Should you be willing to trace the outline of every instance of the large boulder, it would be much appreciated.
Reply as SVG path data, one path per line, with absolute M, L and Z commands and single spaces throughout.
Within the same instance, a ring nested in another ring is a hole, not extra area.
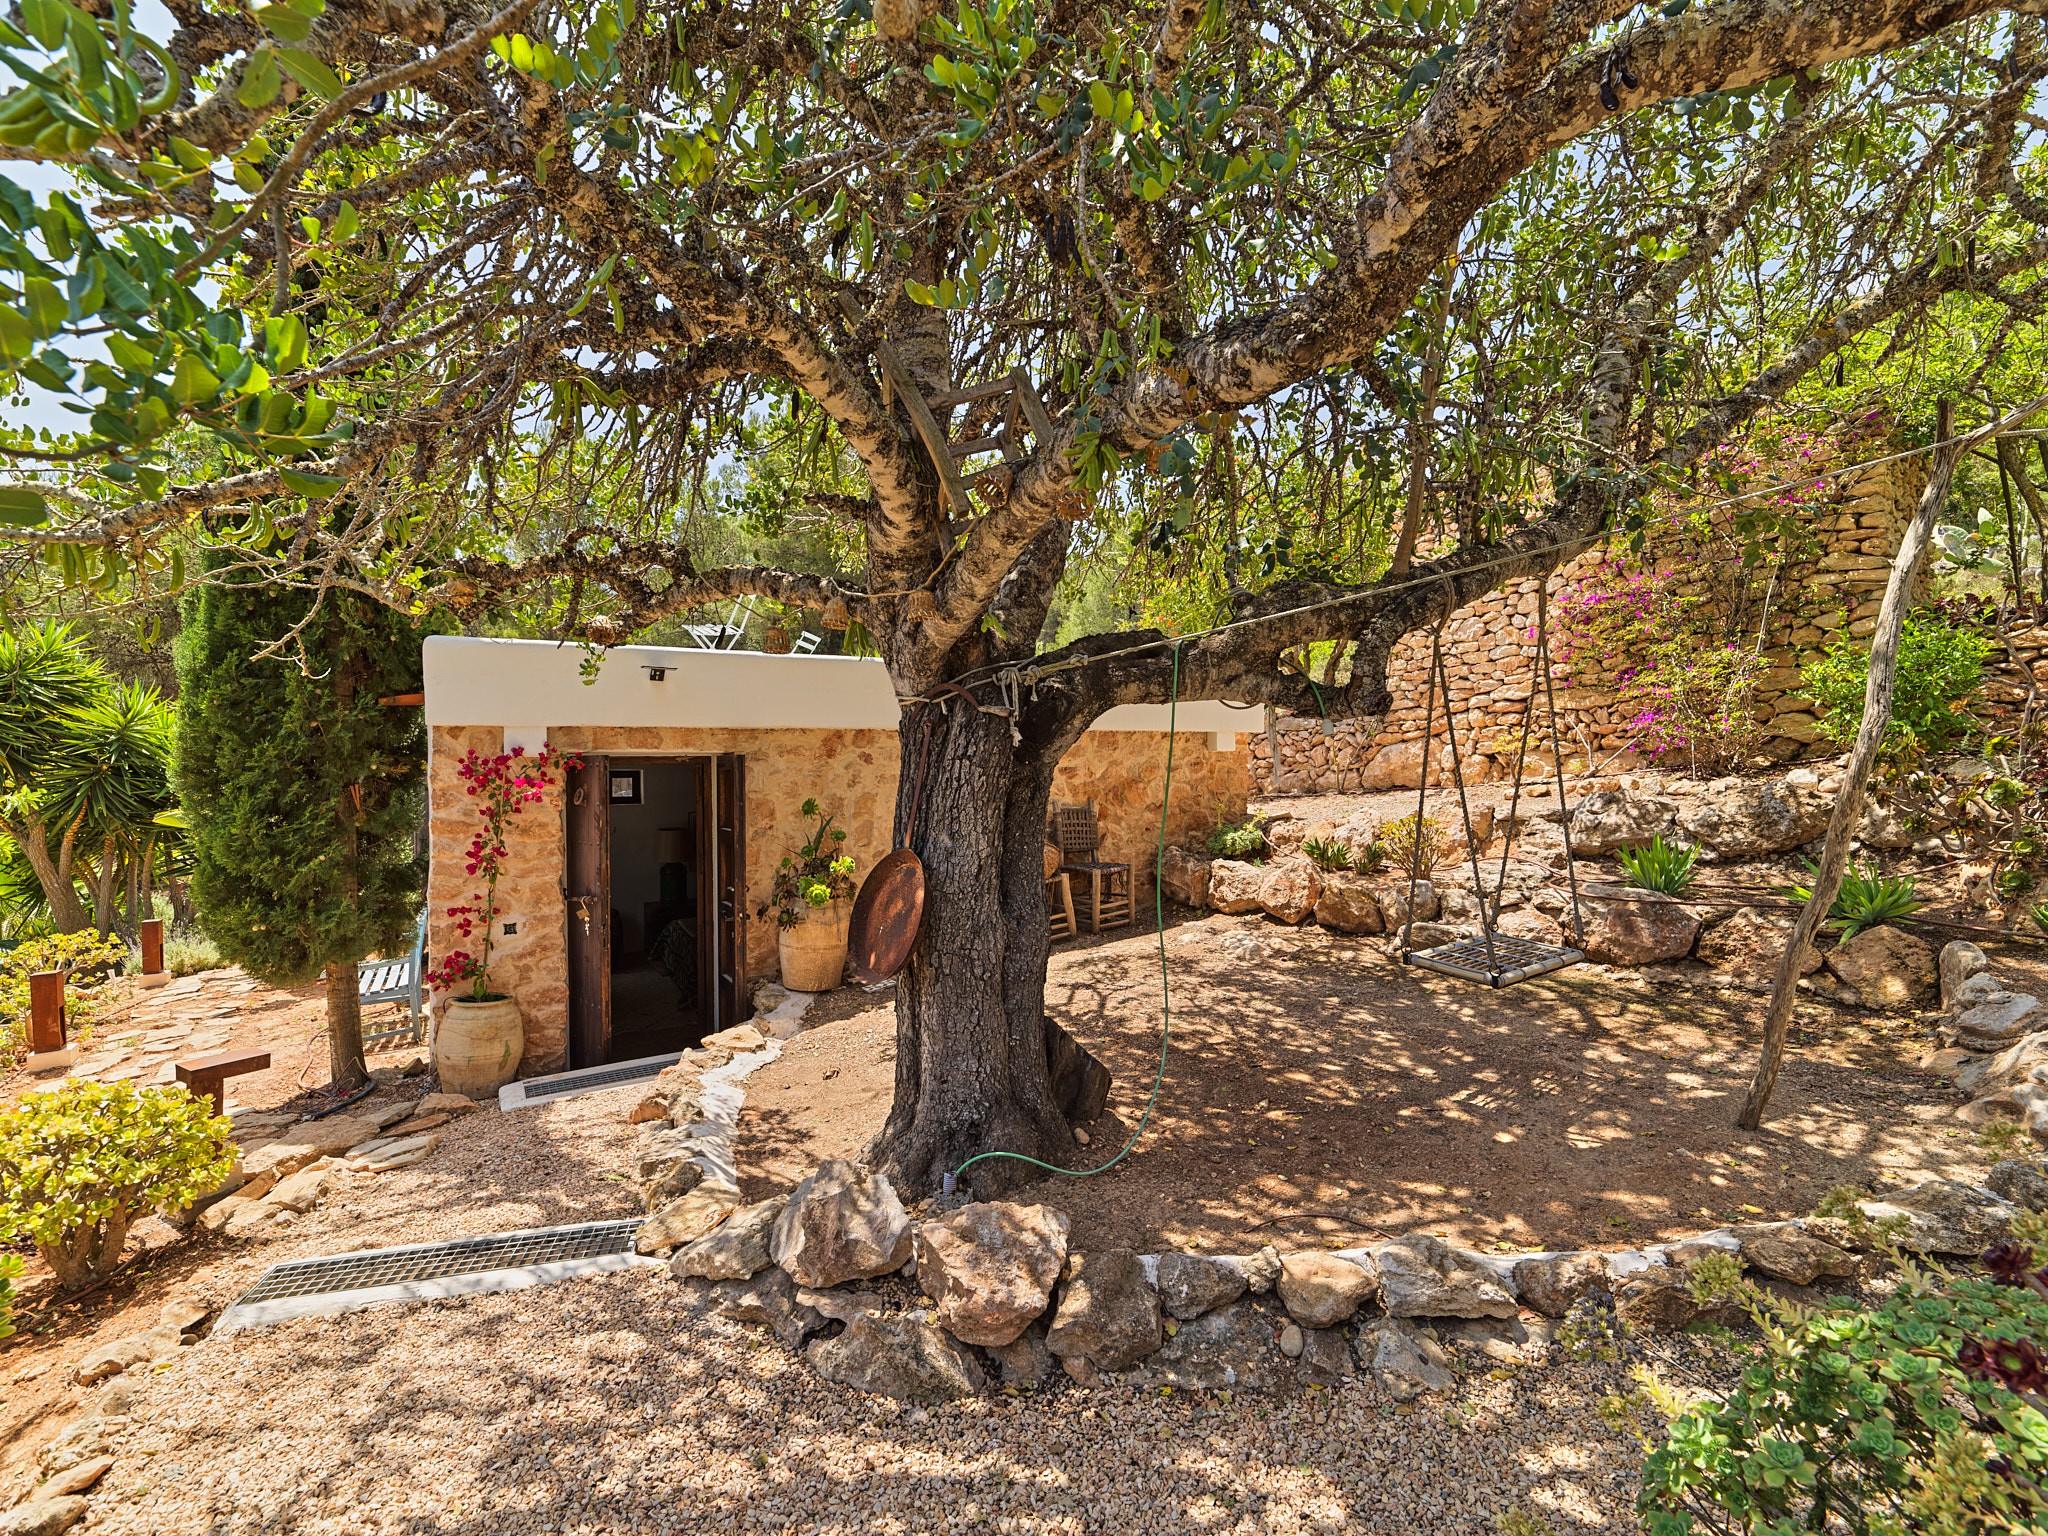
M 740 1193 L 736 1187 L 722 1182 L 701 1182 L 681 1197 L 664 1205 L 649 1216 L 636 1230 L 636 1251 L 644 1255 L 660 1255 L 698 1240 L 725 1221 L 740 1204 Z
M 1179 1320 L 1190 1320 L 1235 1301 L 1244 1295 L 1249 1285 L 1241 1266 L 1213 1258 L 1171 1251 L 1159 1257 L 1155 1284 L 1162 1305 L 1168 1314 Z
M 69 1494 L 50 1497 L 33 1498 L 0 1513 L 0 1536 L 59 1536 L 79 1523 L 87 1512 L 88 1500 L 81 1495 Z
M 1376 897 L 1387 932 L 1395 932 L 1408 922 L 1410 914 L 1410 882 L 1403 878 L 1383 880 L 1376 888 Z M 1440 903 L 1433 885 L 1428 879 L 1414 882 L 1413 917 L 1417 923 L 1431 922 L 1439 915 Z
M 1289 1315 L 1305 1327 L 1313 1329 L 1329 1328 L 1348 1320 L 1377 1293 L 1380 1283 L 1370 1268 L 1334 1254 L 1309 1252 L 1283 1256 L 1277 1289 Z
M 1898 1227 L 1897 1245 L 1914 1252 L 1944 1255 L 1974 1255 L 2005 1238 L 2018 1208 L 2012 1202 L 1972 1185 L 1931 1179 L 1879 1199 L 1858 1202 L 1860 1210 L 1871 1222 Z
M 1604 855 L 1620 848 L 1633 847 L 1672 831 L 1679 810 L 1675 800 L 1631 789 L 1619 789 L 1589 794 L 1569 811 L 1569 835 L 1572 854 L 1583 857 Z
M 1317 924 L 1339 932 L 1353 934 L 1376 934 L 1384 931 L 1385 923 L 1372 883 L 1364 876 L 1350 872 L 1331 872 L 1321 875 L 1321 886 L 1314 913 Z
M 863 1172 L 845 1159 L 828 1159 L 798 1185 L 774 1224 L 770 1242 L 770 1254 L 779 1266 L 801 1284 L 821 1290 L 853 1280 L 886 1274 L 901 1268 L 912 1252 L 912 1235 L 908 1216 L 886 1175 Z
M 1164 1336 L 1159 1299 L 1139 1255 L 1130 1250 L 1118 1249 L 1073 1256 L 1055 1317 L 1047 1333 L 1047 1347 L 1071 1367 L 1078 1361 L 1085 1371 L 1122 1371 L 1159 1348 Z
M 1516 1262 L 1511 1272 L 1514 1288 L 1523 1302 L 1545 1317 L 1562 1318 L 1583 1296 L 1607 1294 L 1608 1286 L 1608 1262 L 1605 1254 L 1595 1251 L 1578 1251 L 1529 1256 Z
M 772 1265 L 769 1243 L 774 1223 L 786 1201 L 781 1196 L 737 1209 L 717 1227 L 678 1250 L 670 1262 L 670 1273 L 678 1278 L 696 1278 L 712 1280 L 748 1279 Z
M 1590 961 L 1630 968 L 1687 957 L 1700 933 L 1700 918 L 1673 897 L 1633 888 L 1602 884 L 1587 886 L 1581 893 L 1581 914 L 1584 926 L 1582 947 Z
M 1515 1296 L 1500 1276 L 1431 1235 L 1411 1234 L 1377 1245 L 1369 1251 L 1379 1277 L 1384 1308 L 1393 1317 L 1512 1317 L 1518 1310 Z
M 1743 1262 L 1765 1276 L 1798 1285 L 1809 1285 L 1820 1279 L 1845 1279 L 1856 1273 L 1857 1261 L 1851 1254 L 1806 1232 L 1799 1224 L 1787 1222 L 1738 1227 L 1733 1230 Z
M 1047 1206 L 992 1202 L 968 1204 L 949 1215 L 925 1221 L 915 1231 L 918 1282 L 934 1301 L 940 1326 L 965 1343 L 992 1347 L 1012 1343 L 1045 1308 L 1066 1259 L 1069 1224 L 1066 1214 Z
M 1260 890 L 1268 870 L 1263 866 L 1237 860 L 1217 859 L 1212 862 L 1209 892 L 1209 904 L 1214 910 L 1229 914 L 1244 914 L 1262 910 Z
M 1399 1401 L 1409 1401 L 1426 1393 L 1448 1391 L 1457 1384 L 1446 1355 L 1434 1339 L 1420 1329 L 1386 1318 L 1360 1336 L 1360 1356 L 1366 1363 L 1373 1378 Z
M 938 1329 L 908 1317 L 854 1313 L 836 1338 L 815 1340 L 806 1348 L 805 1359 L 828 1381 L 904 1401 L 935 1403 L 973 1396 L 981 1391 L 987 1379 L 972 1353 Z
M 1988 958 L 1979 946 L 1968 941 L 1954 940 L 1943 946 L 1938 959 L 1938 976 L 1941 1002 L 1944 1009 L 1953 1006 L 1957 994 L 1966 981 L 1989 972 L 1991 968 Z
M 1678 824 L 1689 836 L 1730 857 L 1754 857 L 1780 853 L 1814 840 L 1825 832 L 1836 798 L 1814 785 L 1787 778 L 1760 782 L 1734 782 L 1708 796 L 1682 814 Z
M 1867 928 L 1838 945 L 1827 957 L 1828 967 L 1837 978 L 1854 988 L 1865 1007 L 1910 1007 L 1933 997 L 1937 986 L 1937 957 L 1933 948 L 1917 936 L 1888 924 Z
M 768 1327 L 786 1348 L 800 1350 L 807 1338 L 825 1328 L 828 1318 L 814 1306 L 799 1298 L 797 1285 L 782 1269 L 771 1267 L 753 1277 L 719 1282 L 710 1287 L 711 1307 L 717 1315 L 736 1321 Z
M 1270 1317 L 1247 1302 L 1216 1309 L 1184 1323 L 1127 1377 L 1128 1384 L 1141 1388 L 1171 1387 L 1181 1390 L 1220 1390 L 1277 1391 L 1285 1384 L 1285 1360 L 1275 1345 L 1275 1328 Z
M 1158 869 L 1161 886 L 1169 898 L 1196 909 L 1204 909 L 1209 905 L 1212 861 L 1208 856 L 1178 847 L 1168 847 L 1160 857 Z
M 1320 876 L 1315 866 L 1304 859 L 1289 858 L 1278 861 L 1269 867 L 1259 887 L 1259 905 L 1267 915 L 1287 924 L 1300 924 L 1314 911 L 1321 886 Z
M 1791 939 L 1794 924 L 1792 919 L 1745 906 L 1701 934 L 1694 949 L 1698 959 L 1716 971 L 1767 981 L 1773 978 Z M 1811 944 L 1802 958 L 1799 974 L 1808 975 L 1822 966 L 1822 957 Z
M 1986 1187 L 1993 1193 L 2029 1211 L 2048 1212 L 2048 1172 L 2040 1164 L 2016 1159 L 2007 1159 L 1995 1165 L 1986 1178 Z
M 1704 1308 L 1694 1294 L 1690 1274 L 1681 1266 L 1658 1265 L 1631 1273 L 1615 1289 L 1615 1310 L 1622 1323 L 1633 1329 L 1679 1330 L 1701 1317 Z
M 1966 1063 L 1956 1074 L 1955 1085 L 1962 1091 L 1973 1095 L 2014 1088 L 2030 1082 L 2048 1083 L 2048 1027 L 2027 1035 L 1993 1054 L 1980 1056 Z
M 2048 1014 L 2044 1014 L 2040 999 L 2032 995 L 1999 991 L 1992 993 L 1956 1014 L 1950 1026 L 1950 1034 L 1955 1043 L 1965 1049 L 1982 1052 L 1998 1052 L 2032 1034 L 2048 1029 Z

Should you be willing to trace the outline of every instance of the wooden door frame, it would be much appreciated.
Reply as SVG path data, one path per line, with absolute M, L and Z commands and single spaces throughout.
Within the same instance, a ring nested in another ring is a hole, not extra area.
M 562 883 L 565 905 L 567 1008 L 566 1064 L 572 1069 L 599 1065 L 609 1056 L 611 1015 L 610 830 L 608 790 L 609 756 L 587 752 L 580 767 L 570 770 L 565 783 L 565 817 Z M 586 879 L 579 847 L 583 838 L 589 838 L 595 866 Z M 592 825 L 579 828 L 579 820 Z

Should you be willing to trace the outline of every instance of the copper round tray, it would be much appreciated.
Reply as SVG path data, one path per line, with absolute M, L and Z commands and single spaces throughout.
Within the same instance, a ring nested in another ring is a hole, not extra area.
M 865 984 L 875 984 L 895 976 L 907 961 L 920 931 L 925 895 L 924 872 L 919 858 L 908 848 L 900 848 L 885 856 L 873 869 L 856 896 L 849 923 L 848 952 L 853 974 Z

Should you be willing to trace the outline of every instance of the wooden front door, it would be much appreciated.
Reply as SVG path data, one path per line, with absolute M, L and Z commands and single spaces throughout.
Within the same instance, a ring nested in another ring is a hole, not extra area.
M 572 1068 L 598 1065 L 608 1058 L 610 1042 L 610 871 L 609 867 L 608 760 L 601 755 L 585 755 L 582 768 L 569 771 L 565 784 L 567 807 L 565 892 L 567 909 L 569 1014 L 569 1064 Z
M 699 882 L 699 917 L 700 971 L 705 1033 L 717 1032 L 750 1018 L 745 967 L 746 882 L 745 785 L 744 756 L 723 753 L 707 761 L 699 779 L 700 860 L 703 877 Z

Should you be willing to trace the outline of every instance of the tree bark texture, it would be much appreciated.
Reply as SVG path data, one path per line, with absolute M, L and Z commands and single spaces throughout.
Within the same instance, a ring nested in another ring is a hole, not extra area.
M 330 1046 L 330 1085 L 337 1090 L 352 1089 L 367 1080 L 356 966 L 347 961 L 331 961 L 323 968 L 326 996 L 326 1025 Z
M 1737 1124 L 1745 1130 L 1758 1130 L 1783 1063 L 1801 958 L 1818 935 L 1841 888 L 1851 842 L 1863 812 L 1867 788 L 1891 714 L 1900 638 L 1916 580 L 1927 553 L 1935 520 L 1946 498 L 1956 464 L 1968 444 L 1953 441 L 1953 403 L 1940 403 L 1936 438 L 1943 444 L 1935 451 L 1926 486 L 1894 560 L 1872 640 L 1862 721 L 1827 830 L 1810 897 L 1798 917 L 1777 970 L 1765 1020 L 1760 1060 Z
M 922 935 L 898 982 L 896 1090 L 890 1117 L 869 1154 L 908 1194 L 937 1188 L 940 1176 L 976 1153 L 999 1149 L 1059 1164 L 1072 1144 L 1071 1130 L 1052 1100 L 1046 1066 L 1042 1004 L 1049 944 L 1041 852 L 1052 777 L 1059 753 L 1034 744 L 1013 745 L 1008 721 L 956 698 L 946 706 L 923 704 L 905 712 L 897 822 L 924 866 L 926 887 Z M 978 1197 L 998 1192 L 1037 1176 L 1026 1164 L 1000 1158 L 976 1165 L 966 1182 Z

